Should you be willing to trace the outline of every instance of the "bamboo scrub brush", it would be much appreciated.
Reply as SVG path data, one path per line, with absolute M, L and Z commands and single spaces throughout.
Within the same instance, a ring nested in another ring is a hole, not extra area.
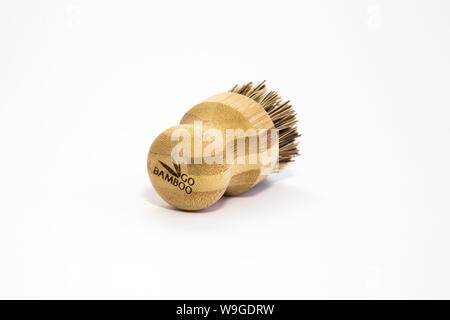
M 296 126 L 297 121 L 295 112 L 289 101 L 285 101 L 274 91 L 268 90 L 264 81 L 254 85 L 250 82 L 243 85 L 236 85 L 228 92 L 217 94 L 196 105 L 185 114 L 179 125 L 165 130 L 151 145 L 147 161 L 147 167 L 151 182 L 158 193 L 166 202 L 180 209 L 193 211 L 207 208 L 216 202 L 224 195 L 238 195 L 248 190 L 266 178 L 270 173 L 283 168 L 299 154 L 296 140 L 299 136 Z

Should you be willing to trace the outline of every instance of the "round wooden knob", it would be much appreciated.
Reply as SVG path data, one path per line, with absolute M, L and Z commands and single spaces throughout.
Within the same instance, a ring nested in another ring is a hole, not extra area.
M 206 208 L 210 206 L 219 200 L 225 192 L 230 182 L 232 175 L 231 165 L 221 164 L 196 164 L 194 151 L 188 163 L 177 163 L 172 156 L 172 152 L 179 142 L 172 140 L 174 131 L 178 129 L 183 129 L 190 133 L 192 138 L 192 146 L 194 146 L 195 138 L 193 125 L 182 125 L 167 129 L 155 139 L 152 145 L 148 157 L 147 166 L 151 182 L 158 193 L 166 202 L 178 208 L 185 210 L 198 210 Z

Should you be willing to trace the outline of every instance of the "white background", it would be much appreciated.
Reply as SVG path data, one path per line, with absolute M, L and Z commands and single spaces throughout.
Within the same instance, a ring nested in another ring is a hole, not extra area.
M 450 2 L 444 1 L 54 1 L 1 1 L 0 14 L 0 298 L 236 298 L 450 298 L 450 151 Z M 152 140 L 165 129 L 176 124 L 190 107 L 216 93 L 226 91 L 235 83 L 263 80 L 293 102 L 299 114 L 302 157 L 293 165 L 240 197 L 226 198 L 202 213 L 178 212 L 164 203 L 152 189 L 146 170 L 146 156 Z

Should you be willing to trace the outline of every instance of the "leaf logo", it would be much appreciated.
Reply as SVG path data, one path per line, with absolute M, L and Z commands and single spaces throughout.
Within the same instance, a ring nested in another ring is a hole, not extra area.
M 181 176 L 181 168 L 180 164 L 172 163 L 175 169 L 174 171 L 171 167 L 170 167 L 161 161 L 159 161 L 160 163 L 169 173 L 178 178 Z
M 195 179 L 181 172 L 181 164 L 176 164 L 172 160 L 173 168 L 161 161 L 158 162 L 163 166 L 164 170 L 159 169 L 157 166 L 154 167 L 153 174 L 159 177 L 163 180 L 169 183 L 173 186 L 178 188 L 181 190 L 186 192 L 186 194 L 191 194 L 193 190 L 192 189 L 195 183 Z

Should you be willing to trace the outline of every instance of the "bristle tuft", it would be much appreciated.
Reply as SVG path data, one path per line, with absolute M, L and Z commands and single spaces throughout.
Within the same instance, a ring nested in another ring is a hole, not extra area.
M 276 91 L 272 91 L 268 90 L 265 84 L 265 80 L 255 85 L 251 82 L 241 85 L 236 85 L 228 92 L 232 92 L 244 95 L 252 99 L 264 107 L 264 108 L 273 121 L 275 128 L 279 130 L 279 168 L 282 169 L 289 163 L 293 161 L 295 157 L 299 156 L 298 144 L 295 140 L 302 135 L 298 133 L 296 125 L 297 121 L 295 111 L 289 101 L 283 101 Z

